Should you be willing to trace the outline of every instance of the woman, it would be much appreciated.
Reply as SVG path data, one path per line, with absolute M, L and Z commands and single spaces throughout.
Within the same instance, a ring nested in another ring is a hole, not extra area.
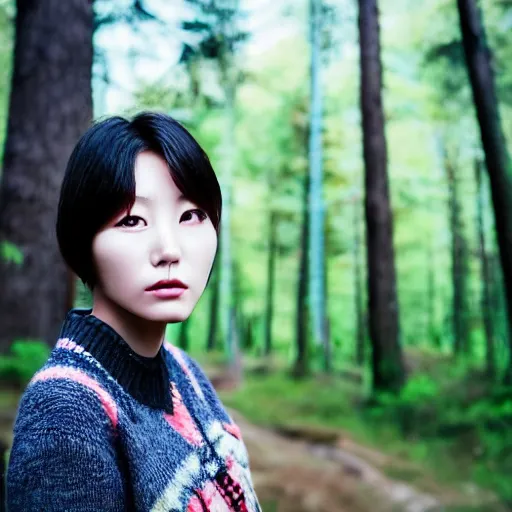
M 186 321 L 206 287 L 216 253 L 221 211 L 221 191 L 207 156 L 190 134 L 177 122 L 163 114 L 143 113 L 129 121 L 117 116 L 97 123 L 84 134 L 71 155 L 62 186 L 57 218 L 57 237 L 64 260 L 93 292 L 93 310 L 70 310 L 64 322 L 59 339 L 44 367 L 33 377 L 20 402 L 7 476 L 8 512 L 62 511 L 260 511 L 260 507 L 253 489 L 246 452 L 239 430 L 222 406 L 207 378 L 189 356 L 163 339 L 167 323 Z

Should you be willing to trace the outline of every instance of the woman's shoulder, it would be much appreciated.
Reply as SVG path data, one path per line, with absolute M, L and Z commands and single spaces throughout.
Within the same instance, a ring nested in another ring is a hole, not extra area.
M 78 367 L 52 364 L 51 360 L 32 377 L 20 400 L 14 428 L 14 434 L 24 431 L 45 432 L 55 431 L 65 435 L 86 435 L 94 426 L 107 430 L 117 426 L 117 406 L 111 395 L 92 374 Z

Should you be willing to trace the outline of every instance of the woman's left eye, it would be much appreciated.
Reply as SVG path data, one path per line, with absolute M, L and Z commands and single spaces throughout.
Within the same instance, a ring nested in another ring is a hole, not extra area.
M 203 222 L 207 217 L 207 214 L 203 211 L 199 209 L 192 209 L 194 210 L 189 210 L 183 214 L 180 220 L 180 222 L 187 222 L 193 220 L 194 220 L 194 216 L 199 222 Z

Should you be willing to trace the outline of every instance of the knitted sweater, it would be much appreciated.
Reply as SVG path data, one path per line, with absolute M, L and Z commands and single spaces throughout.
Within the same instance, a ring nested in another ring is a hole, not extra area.
M 90 314 L 91 310 L 74 309 L 68 313 L 59 338 L 46 364 L 33 377 L 22 396 L 14 428 L 14 437 L 7 474 L 7 512 L 68 512 L 175 511 L 198 512 L 261 512 L 252 484 L 247 452 L 238 429 L 221 404 L 211 384 L 197 365 L 186 353 L 166 341 L 155 358 L 147 358 L 139 355 L 108 325 Z

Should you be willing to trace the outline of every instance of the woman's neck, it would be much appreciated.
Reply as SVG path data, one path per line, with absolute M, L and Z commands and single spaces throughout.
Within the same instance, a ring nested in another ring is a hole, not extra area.
M 94 304 L 91 314 L 103 321 L 115 330 L 126 342 L 134 352 L 144 357 L 155 357 L 158 353 L 164 340 L 166 323 L 146 320 L 136 316 L 130 312 L 113 303 L 103 296 L 99 294 L 94 294 Z

